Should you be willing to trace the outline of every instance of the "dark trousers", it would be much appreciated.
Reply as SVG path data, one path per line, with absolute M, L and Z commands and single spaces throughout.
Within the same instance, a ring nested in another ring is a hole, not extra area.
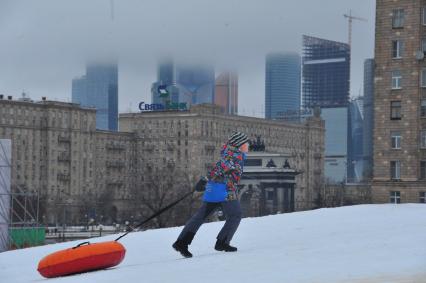
M 227 201 L 218 203 L 214 203 L 204 202 L 197 212 L 191 217 L 180 234 L 177 240 L 183 240 L 187 239 L 189 234 L 195 235 L 195 234 L 208 216 L 214 212 L 218 208 L 221 206 L 226 218 L 225 224 L 219 233 L 217 239 L 229 244 L 233 237 L 238 227 L 241 220 L 241 209 L 240 204 L 238 200 L 234 200 L 232 201 Z M 189 245 L 192 240 L 193 235 L 187 243 Z

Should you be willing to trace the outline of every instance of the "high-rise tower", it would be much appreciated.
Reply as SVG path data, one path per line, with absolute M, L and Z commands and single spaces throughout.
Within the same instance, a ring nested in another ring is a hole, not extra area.
M 300 56 L 296 53 L 271 53 L 266 56 L 265 90 L 265 118 L 270 119 L 274 119 L 289 111 L 300 111 L 300 93 L 301 61 Z
M 117 131 L 118 129 L 118 68 L 116 64 L 95 63 L 87 65 L 85 75 L 72 81 L 72 102 L 81 104 L 82 106 L 89 107 L 93 107 L 97 109 L 96 118 L 96 125 L 97 129 Z

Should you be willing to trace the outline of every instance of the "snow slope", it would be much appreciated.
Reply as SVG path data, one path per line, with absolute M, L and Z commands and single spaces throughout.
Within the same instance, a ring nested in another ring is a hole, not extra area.
M 385 204 L 383 205 L 365 205 L 337 208 L 333 208 L 256 218 L 248 218 L 243 220 L 233 242 L 240 250 L 235 253 L 216 252 L 213 248 L 216 235 L 223 223 L 219 222 L 203 225 L 190 248 L 196 257 L 189 259 L 184 259 L 170 247 L 182 228 L 162 229 L 131 233 L 121 241 L 127 249 L 126 257 L 120 265 L 112 269 L 54 279 L 43 279 L 36 270 L 38 262 L 43 256 L 58 250 L 74 246 L 76 242 L 72 242 L 7 252 L 0 254 L 0 283 L 21 282 L 97 282 L 101 283 L 114 282 L 175 282 L 196 283 L 219 282 L 335 282 L 426 282 L 426 204 L 403 204 L 397 205 Z M 92 239 L 92 242 L 111 240 L 116 237 L 110 236 Z

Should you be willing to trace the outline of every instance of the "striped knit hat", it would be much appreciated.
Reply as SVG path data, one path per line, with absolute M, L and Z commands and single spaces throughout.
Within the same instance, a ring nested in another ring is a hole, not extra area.
M 228 144 L 232 145 L 236 147 L 239 147 L 245 143 L 248 142 L 248 137 L 244 133 L 238 132 L 233 132 L 233 134 L 229 137 Z

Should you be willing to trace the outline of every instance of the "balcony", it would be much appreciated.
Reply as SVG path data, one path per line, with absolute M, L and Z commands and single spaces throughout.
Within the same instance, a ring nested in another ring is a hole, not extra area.
M 121 181 L 108 181 L 107 183 L 107 187 L 121 187 L 123 186 L 123 182 Z
M 63 152 L 59 154 L 58 158 L 58 162 L 70 162 L 70 155 L 68 153 L 64 152 Z
M 174 151 L 176 148 L 175 144 L 173 143 L 167 143 L 167 150 L 170 151 Z
M 106 149 L 112 151 L 122 151 L 126 149 L 125 145 L 111 142 L 106 145 Z
M 155 147 L 156 146 L 152 145 L 148 144 L 150 145 L 146 145 L 142 148 L 146 151 L 152 152 L 155 148 Z
M 107 161 L 106 163 L 106 167 L 109 168 L 123 168 L 125 165 L 126 164 L 122 161 Z
M 70 137 L 58 136 L 58 143 L 70 143 Z
M 68 174 L 62 173 L 58 173 L 57 176 L 57 180 L 60 181 L 69 182 L 70 180 L 70 175 Z
M 167 167 L 172 168 L 176 166 L 176 164 L 174 160 L 172 159 L 171 159 L 167 161 Z

